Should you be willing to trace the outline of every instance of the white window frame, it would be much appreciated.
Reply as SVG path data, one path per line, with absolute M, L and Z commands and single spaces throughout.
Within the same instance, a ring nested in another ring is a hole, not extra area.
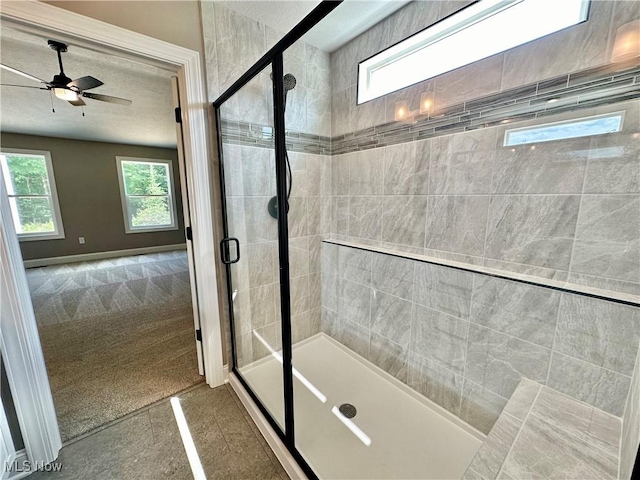
M 468 6 L 358 64 L 358 82 L 357 105 L 369 101 L 489 57 L 583 22 L 587 20 L 590 0 L 482 0 Z M 516 21 L 520 21 L 519 28 L 510 28 Z M 500 40 L 483 42 L 476 39 Z
M 144 233 L 177 230 L 178 226 L 177 214 L 175 196 L 175 186 L 173 172 L 173 160 L 130 157 L 116 156 L 118 175 L 121 197 L 125 230 L 125 234 Z M 141 227 L 135 227 L 131 225 L 131 217 L 129 213 L 129 196 L 127 196 L 126 191 L 122 166 L 123 162 L 148 163 L 158 163 L 167 165 L 169 174 L 169 179 L 170 185 L 168 190 L 171 224 L 154 227 L 147 226 Z
M 503 146 L 515 146 L 555 141 L 614 133 L 620 132 L 623 128 L 626 110 L 609 113 L 584 117 L 578 117 L 573 119 L 535 125 L 505 130 Z M 562 136 L 555 136 L 548 138 L 542 138 L 520 141 L 514 140 L 514 136 L 523 132 L 534 132 L 561 126 L 570 126 L 601 119 L 606 119 L 611 118 L 620 119 L 616 130 L 580 131 L 569 132 Z
M 5 148 L 0 148 L 0 153 L 5 154 L 16 154 L 35 155 L 44 157 L 46 166 L 50 193 L 48 196 L 50 203 L 54 225 L 54 232 L 36 233 L 38 232 L 22 233 L 17 235 L 20 242 L 27 241 L 35 241 L 64 239 L 65 235 L 56 187 L 56 183 L 53 169 L 51 155 L 49 151 L 45 151 L 25 149 Z M 1 166 L 6 182 L 10 181 L 8 166 L 4 161 Z M 15 226 L 15 219 L 18 213 L 12 204 L 11 208 Z M 19 195 L 9 194 L 8 198 L 17 197 L 29 197 L 24 195 Z M 45 195 L 38 195 L 38 197 L 45 197 Z

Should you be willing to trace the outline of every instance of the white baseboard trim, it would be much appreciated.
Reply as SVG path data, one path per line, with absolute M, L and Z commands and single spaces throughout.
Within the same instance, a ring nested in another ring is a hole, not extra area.
M 177 244 L 156 246 L 130 249 L 91 253 L 29 260 L 25 260 L 24 263 L 25 268 L 32 268 L 58 264 L 71 263 L 106 259 L 120 257 L 180 250 L 186 250 L 186 243 L 184 244 Z
M 223 367 L 223 377 L 224 383 L 229 383 L 229 369 L 228 365 L 225 364 Z
M 260 411 L 257 406 L 234 374 L 230 372 L 229 377 L 229 382 L 265 439 L 290 478 L 296 480 L 307 480 L 308 478 L 288 450 L 284 444 Z

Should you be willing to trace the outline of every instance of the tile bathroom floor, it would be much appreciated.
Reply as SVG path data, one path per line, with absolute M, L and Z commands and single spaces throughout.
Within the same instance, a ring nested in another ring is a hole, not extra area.
M 30 476 L 30 480 L 57 479 L 188 479 L 193 478 L 169 398 L 149 407 L 141 410 L 105 428 L 67 445 L 63 448 L 57 461 L 63 464 L 61 472 L 36 472 Z M 230 386 L 226 385 L 212 389 L 206 385 L 201 385 L 178 395 L 185 416 L 207 479 L 272 479 L 285 480 L 289 478 L 259 432 Z

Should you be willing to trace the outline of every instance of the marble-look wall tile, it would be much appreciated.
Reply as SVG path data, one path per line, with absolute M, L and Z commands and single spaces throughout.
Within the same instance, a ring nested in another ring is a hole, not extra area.
M 542 79 L 552 78 L 568 72 L 574 72 L 601 65 L 607 61 L 607 40 L 614 2 L 604 1 L 592 1 L 589 16 L 589 21 L 574 26 L 525 44 L 505 52 L 504 70 L 502 81 L 502 89 L 507 89 L 529 84 Z M 554 56 L 549 56 L 550 51 L 554 52 Z
M 560 293 L 539 287 L 516 283 L 512 281 L 478 275 L 475 279 L 470 321 L 548 348 L 552 347 L 555 332 Z
M 351 110 L 352 102 L 356 103 L 352 96 L 352 89 L 348 87 L 333 93 L 331 99 L 331 136 L 334 137 L 347 133 L 351 131 Z
M 586 168 L 590 141 L 589 137 L 582 138 L 540 143 L 535 145 L 521 145 L 510 147 L 498 147 L 493 178 L 493 193 L 528 194 L 557 194 L 582 193 L 584 173 Z
M 354 237 L 373 240 L 380 240 L 382 232 L 382 197 L 376 196 L 356 196 L 350 198 L 349 215 L 349 236 Z
M 338 249 L 337 265 L 338 271 L 341 277 L 356 283 L 367 286 L 371 285 L 371 266 L 373 254 L 371 252 L 340 246 Z
M 425 247 L 431 249 L 442 250 L 478 256 L 482 256 L 484 250 L 488 212 L 490 200 L 490 196 L 465 196 L 449 195 L 447 196 L 430 196 L 428 206 Z
M 523 377 L 541 383 L 545 383 L 551 355 L 551 350 L 511 337 L 499 333 L 495 331 L 471 324 L 469 335 L 465 374 L 467 378 L 479 384 L 505 398 L 509 398 L 513 393 Z
M 502 472 L 514 479 L 525 478 L 572 478 L 613 479 L 617 478 L 617 463 L 616 458 L 603 452 L 592 444 L 575 437 L 568 432 L 557 428 L 536 416 L 532 414 L 523 426 L 513 447 L 502 468 Z
M 376 149 L 368 151 L 356 152 L 349 155 L 349 193 L 352 195 L 382 195 L 383 185 L 384 149 Z
M 367 328 L 343 318 L 339 318 L 339 328 L 337 340 L 356 353 L 366 358 L 369 358 L 370 344 L 370 339 L 371 331 Z
M 382 227 L 382 241 L 387 243 L 398 244 L 422 248 L 425 242 L 425 220 L 427 213 L 427 196 L 396 195 L 396 196 L 383 196 Z
M 506 413 L 522 421 L 524 421 L 536 399 L 542 387 L 539 383 L 523 378 L 515 391 L 509 400 L 502 413 Z
M 501 87 L 504 54 L 498 54 L 464 66 L 436 77 L 435 82 L 435 108 L 439 109 L 446 106 L 462 103 L 471 98 L 475 98 L 499 92 Z
M 331 216 L 332 200 L 328 197 L 309 197 L 307 205 L 307 229 L 308 235 L 316 235 L 331 232 Z
M 472 471 L 476 472 L 477 478 L 487 480 L 494 480 L 498 474 L 522 425 L 522 420 L 519 420 L 509 415 L 501 415 L 480 447 L 476 455 L 469 466 Z
M 290 299 L 292 315 L 300 314 L 309 310 L 309 290 L 308 275 L 306 276 L 298 277 L 290 280 Z
M 412 306 L 411 302 L 402 299 L 376 290 L 374 290 L 371 311 L 371 331 L 378 334 L 404 347 L 409 345 L 411 334 L 411 314 Z
M 640 126 L 636 125 L 634 133 L 616 133 L 591 137 L 587 170 L 585 180 L 584 193 L 590 194 L 615 193 L 640 193 L 640 147 L 637 134 L 640 130 Z M 627 114 L 625 120 L 630 119 Z
M 571 251 L 578 215 L 580 196 L 573 195 L 551 196 L 494 196 L 491 200 L 485 256 L 489 258 L 545 267 L 550 267 L 567 270 L 569 266 Z
M 640 218 L 640 195 L 586 195 L 582 198 L 571 267 L 572 272 L 587 274 L 640 283 L 640 222 L 631 220 Z
M 469 327 L 469 322 L 415 304 L 413 311 L 413 316 L 411 328 L 412 334 L 410 349 L 423 357 L 435 360 L 442 365 L 461 375 L 464 369 L 467 338 Z
M 640 352 L 639 352 L 633 374 L 630 391 L 626 402 L 624 414 L 622 422 L 623 424 L 621 440 L 620 457 L 620 474 L 619 478 L 622 480 L 630 480 L 638 452 L 640 441 Z
M 595 365 L 554 352 L 552 356 L 547 385 L 551 388 L 617 416 L 622 416 L 630 384 L 630 377 L 622 375 Z
M 410 142 L 386 147 L 384 153 L 385 160 L 384 173 L 384 195 L 424 195 L 428 194 L 429 182 L 430 139 L 418 142 Z
M 306 94 L 306 127 L 308 132 L 322 136 L 331 137 L 331 130 L 332 126 L 331 119 L 331 93 L 324 91 L 318 91 L 311 89 L 307 89 Z
M 307 64 L 306 77 L 306 86 L 311 89 L 322 92 L 330 93 L 331 89 L 331 75 L 330 54 L 312 45 L 305 43 Z
M 349 195 L 349 159 L 354 154 L 345 154 L 341 155 L 335 155 L 331 157 L 332 195 Z
M 468 318 L 472 293 L 473 277 L 470 273 L 430 264 L 417 263 L 415 267 L 414 290 L 414 302 L 421 305 L 461 318 Z
M 312 310 L 321 308 L 322 304 L 321 299 L 322 286 L 321 283 L 321 273 L 315 273 L 310 275 L 309 276 L 309 309 Z
M 462 395 L 461 407 L 459 417 L 485 434 L 489 433 L 506 404 L 508 400 L 474 383 L 465 379 Z
M 356 85 L 352 87 L 351 97 L 353 100 L 350 105 L 351 107 L 350 111 L 351 119 L 350 130 L 357 131 L 378 125 L 384 124 L 386 120 L 386 99 L 383 97 L 374 99 L 360 104 L 356 104 L 357 96 Z
M 490 128 L 435 138 L 431 140 L 432 146 L 430 186 L 429 194 L 485 194 L 491 192 L 492 173 L 495 154 L 495 141 L 496 129 Z
M 620 419 L 595 408 L 581 403 L 552 389 L 543 386 L 530 413 L 541 418 L 558 429 L 566 431 L 592 445 L 596 446 L 610 455 L 617 457 L 619 447 L 621 428 L 621 423 Z
M 630 376 L 632 375 L 640 340 L 640 309 L 633 307 L 570 294 L 563 294 L 558 319 L 558 325 L 554 350 L 558 351 L 586 361 L 598 366 Z
M 247 260 L 243 263 L 247 266 L 249 283 L 252 288 L 272 283 L 276 281 L 273 264 L 272 255 L 273 245 L 269 243 L 262 243 L 258 244 L 249 244 L 244 247 L 244 254 Z
M 440 1 L 426 0 L 425 1 L 411 2 L 406 6 L 389 16 L 384 21 L 390 23 L 390 44 L 394 44 L 420 31 L 439 20 Z
M 382 336 L 372 332 L 370 340 L 370 358 L 373 363 L 398 379 L 404 383 L 408 383 L 408 370 L 407 366 L 408 358 L 408 350 L 400 345 Z
M 239 14 L 221 5 L 214 5 L 215 30 L 217 51 L 218 58 L 223 61 L 238 64 L 246 70 L 266 52 L 265 38 L 265 26 L 261 23 Z
M 339 285 L 339 299 L 338 312 L 341 317 L 366 327 L 371 328 L 371 305 L 373 293 L 371 288 L 350 281 L 342 278 Z
M 456 415 L 460 414 L 460 402 L 462 391 L 463 378 L 451 371 L 441 366 L 436 362 L 425 358 L 415 353 L 410 353 L 409 366 L 408 383 L 410 387 L 449 411 Z
M 234 223 L 236 219 L 241 220 L 244 214 L 244 228 L 246 236 L 243 240 L 247 243 L 256 243 L 277 240 L 277 222 L 269 215 L 266 207 L 270 197 L 244 197 L 244 201 L 237 206 L 243 208 L 242 214 L 239 214 L 234 210 L 233 214 L 234 220 L 233 230 L 230 226 L 230 232 L 234 233 L 242 230 L 243 228 L 239 227 Z M 240 237 L 241 244 L 243 239 Z
M 288 226 L 289 237 L 291 238 L 307 236 L 307 211 L 308 197 L 294 197 L 292 196 L 289 201 Z
M 309 274 L 309 237 L 299 237 L 290 239 L 289 244 L 289 257 L 290 277 L 293 278 Z M 279 258 L 275 258 L 273 263 L 279 263 Z
M 402 258 L 386 255 L 374 254 L 372 257 L 372 286 L 376 289 L 402 298 L 411 301 L 413 297 L 413 280 L 414 262 L 409 259 Z

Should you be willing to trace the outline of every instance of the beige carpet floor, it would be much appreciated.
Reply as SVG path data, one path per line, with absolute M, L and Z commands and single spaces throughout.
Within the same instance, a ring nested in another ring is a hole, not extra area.
M 60 265 L 26 270 L 63 441 L 67 441 L 136 410 L 201 382 L 203 378 L 198 373 L 187 259 L 185 252 L 169 252 L 100 261 Z

